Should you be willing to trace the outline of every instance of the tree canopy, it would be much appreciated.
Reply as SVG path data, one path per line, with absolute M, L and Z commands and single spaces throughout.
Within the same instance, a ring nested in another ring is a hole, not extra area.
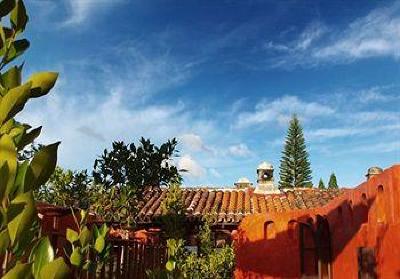
M 166 185 L 171 181 L 175 179 L 180 181 L 181 177 L 178 170 L 175 165 L 171 164 L 172 157 L 177 155 L 177 140 L 174 138 L 164 143 L 159 147 L 154 144 L 148 139 L 141 138 L 137 147 L 134 143 L 126 144 L 122 141 L 113 142 L 111 151 L 105 149 L 103 153 L 99 158 L 95 160 L 93 173 L 94 181 L 103 185 L 108 188 L 114 186 L 127 186 L 130 188 L 142 189 L 147 186 L 154 187 L 158 187 L 162 185 Z

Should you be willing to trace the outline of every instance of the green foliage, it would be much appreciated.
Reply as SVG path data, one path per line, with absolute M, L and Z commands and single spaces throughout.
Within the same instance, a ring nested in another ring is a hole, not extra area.
M 162 209 L 162 214 L 160 218 L 163 230 L 164 237 L 167 239 L 180 239 L 184 237 L 185 233 L 185 211 L 186 209 L 182 197 L 183 193 L 180 187 L 179 183 L 172 183 L 169 187 L 166 196 L 161 205 Z
M 199 256 L 194 253 L 189 254 L 185 259 L 182 266 L 183 272 L 183 278 L 198 279 L 229 279 L 233 278 L 234 262 L 234 251 L 232 247 L 228 246 L 225 246 L 219 249 L 214 249 L 208 254 Z
M 214 209 L 210 214 L 208 214 L 204 215 L 203 219 L 203 223 L 199 232 L 198 238 L 199 238 L 200 245 L 199 249 L 200 255 L 206 255 L 211 253 L 213 249 L 213 245 L 214 241 L 211 226 L 215 221 L 216 214 Z
M 184 250 L 184 241 L 181 239 L 171 239 L 167 240 L 167 250 L 168 260 L 164 269 L 160 270 L 147 271 L 148 278 L 155 279 L 165 278 L 168 279 L 187 278 L 194 279 L 228 279 L 233 278 L 234 263 L 235 261 L 233 248 L 231 246 L 227 245 L 221 248 L 213 248 L 212 233 L 210 228 L 212 220 L 212 216 L 205 218 L 205 219 L 200 231 L 199 236 L 200 243 L 199 248 L 199 253 L 195 253 Z
M 106 221 L 117 222 L 130 226 L 134 226 L 135 218 L 144 191 L 149 188 L 167 184 L 174 181 L 181 181 L 181 177 L 176 167 L 171 164 L 171 158 L 177 154 L 176 147 L 177 143 L 176 139 L 169 140 L 158 148 L 148 140 L 141 138 L 139 145 L 137 147 L 134 143 L 128 145 L 123 142 L 113 142 L 111 151 L 105 150 L 102 156 L 95 161 L 93 175 L 95 184 L 90 198 L 91 210 L 97 214 L 104 217 Z
M 78 228 L 78 232 L 68 228 L 66 233 L 66 237 L 71 246 L 71 252 L 69 255 L 69 259 L 72 266 L 74 266 L 75 278 L 80 278 L 82 271 L 87 270 L 90 272 L 95 273 L 99 272 L 104 264 L 107 260 L 110 254 L 111 244 L 106 244 L 106 240 L 108 235 L 109 229 L 104 223 L 100 228 L 95 225 L 93 225 L 90 229 L 87 224 L 87 219 L 88 215 L 87 211 L 81 210 L 80 213 L 80 221 L 74 214 L 74 218 Z
M 300 122 L 295 114 L 290 122 L 280 163 L 280 181 L 279 183 L 281 188 L 308 187 L 312 187 L 311 178 L 312 180 L 311 173 L 312 173 L 305 142 L 302 128 Z
M 34 197 L 32 193 L 47 181 L 55 168 L 59 142 L 42 147 L 40 151 L 32 152 L 28 158 L 21 157 L 25 147 L 31 145 L 41 132 L 41 127 L 33 128 L 14 119 L 30 99 L 47 94 L 55 84 L 58 74 L 46 72 L 33 74 L 27 82 L 22 83 L 22 66 L 9 66 L 11 62 L 24 53 L 29 46 L 29 42 L 25 39 L 19 39 L 25 28 L 28 20 L 23 0 L 1 0 L 0 5 L 0 17 L 7 17 L 10 21 L 10 27 L 0 26 L 0 71 L 8 66 L 6 70 L 0 74 L 0 231 L 0 256 L 3 260 L 2 265 L 6 273 L 3 278 L 33 278 L 37 279 L 52 278 L 69 278 L 69 270 L 62 258 L 54 259 L 54 251 L 48 238 L 40 237 Z
M 336 175 L 333 173 L 332 173 L 329 180 L 328 185 L 328 189 L 337 189 L 340 187 L 338 187 Z
M 93 175 L 96 183 L 101 184 L 108 188 L 116 186 L 127 186 L 139 194 L 143 191 L 145 187 L 157 187 L 161 185 L 165 185 L 177 178 L 180 179 L 179 173 L 176 167 L 170 163 L 171 158 L 177 153 L 176 148 L 177 142 L 175 138 L 170 140 L 158 147 L 153 144 L 148 140 L 141 138 L 139 147 L 132 143 L 128 145 L 123 142 L 114 142 L 112 145 L 113 149 L 110 152 L 106 149 L 101 157 L 95 161 Z
M 326 188 L 324 183 L 322 179 L 323 178 L 320 178 L 318 188 L 321 189 L 325 189 Z
M 234 251 L 231 246 L 227 245 L 221 248 L 214 248 L 213 243 L 213 237 L 211 227 L 214 221 L 214 214 L 204 216 L 204 221 L 199 232 L 199 253 L 189 253 L 182 261 L 182 273 L 185 278 L 201 279 L 206 278 L 228 279 L 233 278 L 234 260 Z
M 179 267 L 180 267 L 182 260 L 186 258 L 187 254 L 184 249 L 184 241 L 181 239 L 168 239 L 166 243 L 167 245 L 167 261 L 164 269 L 150 270 L 145 271 L 149 279 L 181 279 L 185 278 L 182 272 Z
M 35 191 L 35 195 L 37 199 L 43 201 L 56 205 L 69 207 L 70 206 L 76 207 L 84 209 L 88 209 L 92 190 L 90 186 L 93 180 L 88 175 L 86 170 L 82 171 L 74 172 L 70 170 L 65 170 L 57 166 L 47 183 L 39 187 L 38 191 Z
M 107 222 L 118 223 L 122 226 L 133 227 L 135 226 L 135 217 L 138 212 L 138 205 L 139 201 L 135 191 L 129 189 L 125 187 L 119 188 L 107 188 L 102 185 L 93 185 L 90 192 L 89 202 L 90 204 L 90 210 L 103 218 Z

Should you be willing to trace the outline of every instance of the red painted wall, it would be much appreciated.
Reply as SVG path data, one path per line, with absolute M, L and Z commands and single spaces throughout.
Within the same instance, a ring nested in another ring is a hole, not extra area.
M 345 190 L 344 194 L 325 206 L 317 209 L 301 210 L 263 215 L 253 215 L 245 217 L 236 233 L 232 234 L 235 240 L 236 256 L 236 265 L 235 278 L 301 278 L 300 265 L 299 223 L 306 223 L 312 220 L 315 226 L 318 214 L 328 220 L 331 237 L 331 273 L 333 278 L 358 278 L 358 247 L 365 247 L 374 248 L 376 255 L 376 273 L 379 278 L 400 278 L 400 164 L 385 170 L 382 174 L 374 177 L 356 188 Z

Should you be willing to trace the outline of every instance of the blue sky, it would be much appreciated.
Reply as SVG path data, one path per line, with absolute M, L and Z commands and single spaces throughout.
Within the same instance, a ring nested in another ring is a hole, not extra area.
M 156 1 L 117 0 L 27 0 L 31 20 L 26 34 L 32 45 L 26 56 L 26 75 L 39 70 L 60 71 L 60 78 L 54 91 L 48 97 L 31 101 L 21 119 L 33 124 L 44 126 L 40 141 L 45 143 L 60 140 L 59 165 L 74 169 L 91 169 L 95 158 L 116 139 L 134 143 L 142 136 L 151 138 L 156 144 L 176 136 L 179 140 L 180 157 L 175 160 L 178 165 L 191 171 L 185 175 L 185 185 L 231 186 L 239 177 L 246 176 L 255 183 L 255 168 L 263 160 L 273 163 L 278 177 L 280 154 L 290 115 L 296 112 L 303 122 L 315 183 L 322 177 L 326 181 L 332 171 L 336 172 L 340 186 L 354 186 L 363 181 L 366 170 L 371 165 L 386 167 L 400 162 L 400 2 L 377 1 Z

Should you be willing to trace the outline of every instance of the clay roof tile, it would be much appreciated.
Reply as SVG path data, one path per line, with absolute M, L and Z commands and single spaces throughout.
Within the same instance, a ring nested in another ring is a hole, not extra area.
M 189 220 L 200 218 L 205 214 L 211 213 L 215 208 L 217 215 L 217 221 L 225 223 L 238 223 L 248 214 L 276 212 L 276 213 L 300 209 L 319 207 L 325 205 L 343 192 L 339 190 L 297 189 L 286 190 L 278 194 L 255 194 L 245 190 L 224 190 L 187 188 L 183 190 L 182 199 L 186 208 L 186 213 Z M 161 204 L 166 195 L 168 190 L 164 189 L 157 191 L 153 189 L 148 191 L 144 194 L 145 198 L 138 215 L 138 222 L 152 222 L 153 219 L 163 214 Z

